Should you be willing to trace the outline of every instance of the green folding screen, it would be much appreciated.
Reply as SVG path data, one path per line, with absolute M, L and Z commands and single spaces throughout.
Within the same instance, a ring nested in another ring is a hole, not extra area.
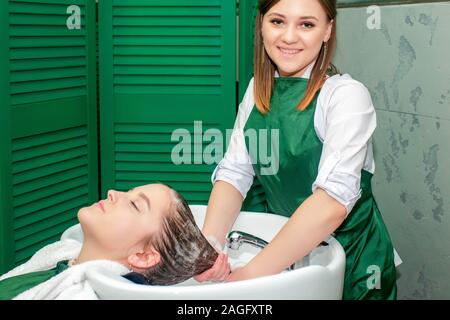
M 75 223 L 78 209 L 97 200 L 99 188 L 103 198 L 108 189 L 126 190 L 137 185 L 156 182 L 166 183 L 182 193 L 190 204 L 207 202 L 211 188 L 210 177 L 216 163 L 206 164 L 201 153 L 219 141 L 202 136 L 211 128 L 219 129 L 225 139 L 227 130 L 232 128 L 236 114 L 236 3 L 228 0 L 121 0 L 99 1 L 98 41 L 100 72 L 100 144 L 97 130 L 96 35 L 95 2 L 90 0 L 11 0 L 0 3 L 0 57 L 3 62 L 0 66 L 0 249 L 0 267 L 2 272 L 27 259 L 39 248 L 58 239 L 63 230 Z M 239 87 L 245 90 L 252 75 L 253 37 L 255 1 L 240 0 Z M 186 129 L 191 135 L 192 164 L 173 164 L 171 153 L 178 142 L 170 138 L 175 129 Z M 244 204 L 243 210 L 265 211 L 264 196 L 261 186 L 256 180 Z M 74 4 L 81 10 L 81 29 L 70 29 L 66 23 L 70 15 L 66 10 Z M 202 130 L 193 137 L 200 124 Z
M 211 128 L 217 128 L 225 135 L 225 129 L 232 127 L 235 116 L 236 45 L 235 2 L 227 0 L 114 0 L 99 2 L 100 68 L 101 172 L 101 188 L 103 197 L 109 189 L 127 190 L 137 185 L 158 182 L 166 183 L 177 190 L 191 203 L 206 203 L 211 189 L 210 177 L 215 165 L 196 162 L 193 155 L 190 164 L 177 165 L 172 162 L 171 153 L 180 140 L 172 141 L 171 136 L 175 129 L 184 129 L 191 133 L 192 151 L 196 151 L 195 156 L 202 158 L 201 154 L 209 144 L 200 135 L 194 148 L 194 121 L 201 121 L 202 133 Z
M 98 199 L 98 178 L 95 49 L 95 2 L 90 0 L 48 0 L 44 1 L 28 0 L 12 0 L 0 2 L 0 59 L 0 171 L 0 272 L 6 271 L 15 265 L 23 262 L 41 247 L 58 239 L 63 230 L 75 223 L 78 209 Z M 68 7 L 73 5 L 80 10 L 80 29 L 69 28 L 67 21 L 75 11 L 68 11 Z

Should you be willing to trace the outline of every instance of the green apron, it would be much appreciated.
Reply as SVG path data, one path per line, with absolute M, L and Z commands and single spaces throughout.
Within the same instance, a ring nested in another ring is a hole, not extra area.
M 12 299 L 18 295 L 46 281 L 60 273 L 64 271 L 68 268 L 68 260 L 64 260 L 57 263 L 57 265 L 53 268 L 48 270 L 32 272 L 19 275 L 4 279 L 0 281 L 0 300 L 8 300 Z
M 306 198 L 312 194 L 311 187 L 317 176 L 322 149 L 322 143 L 316 134 L 314 127 L 314 116 L 318 93 L 308 107 L 300 112 L 296 107 L 306 91 L 308 79 L 292 77 L 275 78 L 269 113 L 263 115 L 254 107 L 245 125 L 246 143 L 256 176 L 265 190 L 268 212 L 290 217 Z M 344 248 L 346 255 L 346 266 L 343 299 L 396 299 L 396 273 L 392 243 L 372 193 L 371 186 L 372 173 L 362 169 L 361 176 L 362 195 L 340 227 L 335 231 L 334 236 Z M 261 159 L 261 154 L 276 156 L 274 150 L 271 146 L 272 133 L 271 129 L 278 129 L 279 139 L 274 135 L 274 139 L 279 141 L 279 167 L 276 174 L 267 174 L 275 165 L 266 159 Z M 249 141 L 248 129 L 256 129 L 257 147 Z M 266 144 L 266 150 L 257 151 Z M 267 140 L 263 138 L 267 133 Z

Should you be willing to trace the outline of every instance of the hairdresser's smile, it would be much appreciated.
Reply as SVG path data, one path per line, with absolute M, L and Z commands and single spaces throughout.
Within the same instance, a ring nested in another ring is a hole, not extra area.
M 279 2 L 274 6 L 263 16 L 262 20 L 261 33 L 265 51 L 276 67 L 278 72 L 281 76 L 296 77 L 302 76 L 307 67 L 316 59 L 324 42 L 328 41 L 331 30 L 331 25 L 326 14 L 319 3 L 315 1 L 308 1 L 286 0 Z
M 278 48 L 284 57 L 290 58 L 294 57 L 302 51 L 304 50 L 300 49 L 295 49 L 283 47 L 279 47 L 278 45 L 277 49 Z

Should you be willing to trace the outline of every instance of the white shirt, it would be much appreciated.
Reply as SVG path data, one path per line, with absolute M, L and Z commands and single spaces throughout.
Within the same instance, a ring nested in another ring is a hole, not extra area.
M 317 187 L 322 188 L 332 197 L 345 206 L 348 215 L 357 201 L 361 196 L 360 181 L 362 168 L 374 174 L 375 167 L 372 144 L 372 135 L 376 127 L 376 115 L 369 91 L 363 84 L 353 79 L 348 74 L 331 76 L 326 80 L 319 94 L 314 115 L 314 125 L 315 131 L 323 146 L 317 176 L 311 187 L 313 193 Z M 212 175 L 212 183 L 218 180 L 227 182 L 234 186 L 245 198 L 252 184 L 255 175 L 245 143 L 243 130 L 246 122 L 255 104 L 253 93 L 253 78 L 252 78 L 240 105 L 228 148 L 224 156 L 215 169 Z M 302 77 L 309 78 L 314 64 L 313 62 L 307 69 Z M 277 72 L 274 77 L 279 77 Z

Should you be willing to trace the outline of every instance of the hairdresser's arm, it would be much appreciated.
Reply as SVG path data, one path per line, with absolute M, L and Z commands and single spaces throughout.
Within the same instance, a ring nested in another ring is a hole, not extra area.
M 238 269 L 229 276 L 227 281 L 234 281 L 254 278 L 269 275 L 277 274 L 312 251 L 316 246 L 338 228 L 345 219 L 347 212 L 346 208 L 322 189 L 318 187 L 314 193 L 303 202 L 271 242 L 253 259 L 243 268 Z
M 243 200 L 241 193 L 232 185 L 224 181 L 216 181 L 214 184 L 209 201 L 204 225 L 202 231 L 205 236 L 212 236 L 220 242 L 221 248 L 225 243 L 226 235 L 230 230 L 240 212 Z
M 211 236 L 219 241 L 221 248 L 225 243 L 225 237 L 239 214 L 241 206 L 242 206 L 243 198 L 240 192 L 230 184 L 220 180 L 215 182 L 212 190 L 207 209 L 205 220 L 203 227 L 203 234 L 210 240 Z M 227 256 L 225 253 L 221 253 L 218 257 L 215 264 L 212 268 L 194 277 L 195 280 L 201 282 L 209 280 L 214 281 L 224 281 L 231 271 Z

